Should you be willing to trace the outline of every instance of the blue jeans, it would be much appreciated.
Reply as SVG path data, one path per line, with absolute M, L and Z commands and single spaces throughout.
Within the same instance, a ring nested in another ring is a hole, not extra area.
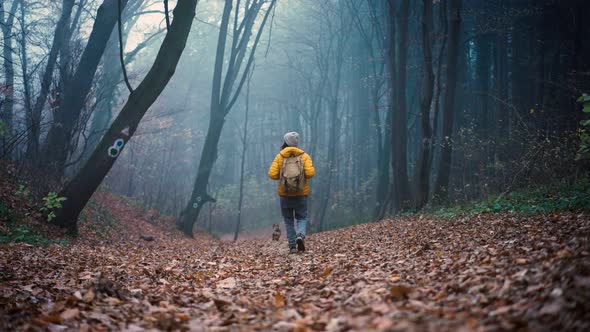
M 280 202 L 282 214 L 284 220 L 288 241 L 289 248 L 295 246 L 296 242 L 296 236 L 300 235 L 304 238 L 306 234 L 307 218 L 307 196 L 300 196 L 298 197 L 280 197 Z M 297 232 L 295 228 L 295 220 L 297 220 Z

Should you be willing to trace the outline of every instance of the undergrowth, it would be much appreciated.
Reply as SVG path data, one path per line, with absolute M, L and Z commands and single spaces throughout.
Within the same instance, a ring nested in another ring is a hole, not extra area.
M 46 237 L 35 230 L 32 226 L 22 222 L 21 220 L 15 212 L 4 204 L 5 203 L 0 202 L 0 244 L 4 244 L 14 242 L 22 242 L 33 245 L 44 246 L 52 244 L 58 244 L 67 245 L 69 241 L 61 239 L 55 240 Z
M 523 191 L 517 191 L 489 198 L 485 200 L 457 206 L 441 208 L 429 211 L 436 216 L 451 218 L 462 216 L 470 216 L 485 213 L 506 213 L 510 215 L 523 216 L 527 216 L 543 214 L 548 214 L 561 211 L 584 210 L 590 210 L 590 178 L 585 178 L 573 184 L 559 184 L 540 187 Z
M 0 222 L 11 222 L 15 220 L 17 218 L 16 217 L 13 211 L 4 204 L 1 201 L 0 204 Z
M 48 238 L 43 235 L 38 233 L 29 225 L 21 223 L 14 222 L 10 222 L 6 226 L 0 230 L 0 244 L 4 244 L 12 242 L 23 242 L 31 245 L 44 246 L 54 244 L 68 245 L 70 243 L 66 240 L 62 239 L 53 240 Z
M 88 228 L 95 234 L 97 238 L 107 238 L 109 237 L 117 222 L 116 218 L 113 215 L 108 209 L 102 206 L 98 205 L 93 201 L 91 201 L 87 204 L 87 208 L 92 211 L 91 216 L 85 214 L 81 216 L 81 223 L 88 223 Z

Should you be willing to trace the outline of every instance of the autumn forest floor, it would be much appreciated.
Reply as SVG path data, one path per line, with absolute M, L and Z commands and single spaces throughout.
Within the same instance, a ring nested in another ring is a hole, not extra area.
M 304 254 L 288 256 L 284 236 L 279 243 L 269 240 L 219 241 L 198 233 L 195 239 L 186 238 L 156 216 L 129 205 L 114 196 L 102 193 L 94 199 L 94 207 L 109 206 L 113 214 L 108 217 L 90 209 L 82 224 L 79 240 L 42 246 L 11 242 L 0 246 L 0 330 L 195 330 L 269 330 L 292 331 L 321 330 L 449 330 L 532 330 L 537 331 L 590 330 L 590 212 L 574 211 L 525 216 L 495 213 L 480 213 L 467 216 L 437 217 L 433 214 L 410 216 L 310 235 L 306 242 L 308 251 Z M 155 241 L 140 240 L 139 235 L 154 235 Z M 97 219 L 101 220 L 102 229 L 94 226 Z

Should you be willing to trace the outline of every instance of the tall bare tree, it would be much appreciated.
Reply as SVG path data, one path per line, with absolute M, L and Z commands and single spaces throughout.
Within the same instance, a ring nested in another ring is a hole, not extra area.
M 80 171 L 65 187 L 59 195 L 67 198 L 62 209 L 58 210 L 55 223 L 73 230 L 77 229 L 77 218 L 84 207 L 113 165 L 124 148 L 136 131 L 141 120 L 148 109 L 164 89 L 174 73 L 185 46 L 194 19 L 197 0 L 179 0 L 174 10 L 173 20 L 160 48 L 152 66 L 146 76 L 133 92 L 89 159 Z
M 325 28 L 328 32 L 327 39 L 324 43 L 329 45 L 325 53 L 320 55 L 330 60 L 326 61 L 332 64 L 327 71 L 330 72 L 327 87 L 327 109 L 329 113 L 328 159 L 326 179 L 320 194 L 319 208 L 316 219 L 319 231 L 323 231 L 325 227 L 326 212 L 331 198 L 334 173 L 344 171 L 340 169 L 336 169 L 336 164 L 338 153 L 338 134 L 341 128 L 340 118 L 341 114 L 340 109 L 341 87 L 342 86 L 343 66 L 349 39 L 349 34 L 344 32 L 352 22 L 349 12 L 341 10 L 338 7 L 326 5 L 325 9 L 326 13 L 325 18 Z
M 84 159 L 87 159 L 94 150 L 101 138 L 108 128 L 113 116 L 112 112 L 115 106 L 117 99 L 120 95 L 120 84 L 123 78 L 123 74 L 120 67 L 111 65 L 119 60 L 119 41 L 117 31 L 113 31 L 105 49 L 102 61 L 102 69 L 97 79 L 97 92 L 96 109 L 93 111 L 91 124 L 87 140 Z M 123 35 L 127 35 L 137 22 L 145 6 L 152 4 L 143 0 L 136 0 L 128 5 L 122 16 L 123 31 Z M 146 38 L 133 49 L 125 54 L 124 62 L 129 66 L 137 58 L 137 54 L 156 40 L 164 30 L 160 30 Z
M 392 94 L 390 123 L 391 129 L 391 134 L 392 162 L 393 174 L 392 203 L 395 210 L 403 209 L 407 204 L 409 197 L 409 190 L 407 152 L 408 137 L 407 122 L 407 68 L 408 40 L 409 0 L 402 0 L 400 4 L 398 14 L 395 13 L 396 5 L 396 1 L 389 0 L 390 22 L 391 29 L 390 35 L 395 33 L 394 26 L 394 21 L 397 15 L 397 31 L 398 35 L 397 42 L 397 60 L 394 53 L 390 54 L 389 62 Z M 396 48 L 395 41 L 392 36 L 389 48 L 393 51 Z
M 225 0 L 218 40 L 215 63 L 214 67 L 209 126 L 200 160 L 196 179 L 190 199 L 177 222 L 177 226 L 183 230 L 186 234 L 192 236 L 193 227 L 204 204 L 215 201 L 207 192 L 210 174 L 217 157 L 218 144 L 225 121 L 225 118 L 235 103 L 246 80 L 249 70 L 252 65 L 255 52 L 268 18 L 277 0 L 252 0 L 245 1 L 242 12 L 240 7 L 241 1 L 235 0 L 235 7 L 231 32 L 232 40 L 229 51 L 229 59 L 226 58 L 226 42 L 230 29 L 230 25 L 234 0 Z M 258 27 L 254 41 L 249 48 L 249 44 L 258 15 L 267 3 L 266 12 Z M 227 59 L 228 66 L 223 78 L 223 66 Z M 241 69 L 247 56 L 245 68 Z
M 2 30 L 3 38 L 3 62 L 5 82 L 0 92 L 4 95 L 4 99 L 2 103 L 2 108 L 0 114 L 0 119 L 9 130 L 11 129 L 14 107 L 14 68 L 13 53 L 15 53 L 13 47 L 13 28 L 17 10 L 21 0 L 13 0 L 9 9 L 5 10 L 5 0 L 0 0 L 0 29 Z M 1 149 L 3 154 L 5 142 L 3 142 Z
M 455 109 L 455 97 L 457 81 L 457 69 L 459 42 L 461 23 L 462 0 L 449 0 L 449 28 L 447 62 L 446 68 L 447 88 L 445 92 L 444 105 L 442 117 L 442 125 L 441 156 L 439 162 L 437 182 L 434 191 L 436 200 L 446 200 L 448 196 L 449 181 L 451 165 L 453 124 Z
M 431 122 L 431 107 L 433 96 L 434 80 L 432 48 L 433 15 L 432 0 L 423 0 L 422 27 L 423 70 L 424 76 L 422 83 L 422 87 L 420 108 L 421 130 L 422 137 L 416 172 L 415 181 L 416 185 L 415 192 L 415 206 L 420 209 L 427 203 L 429 195 L 433 142 Z
M 88 41 L 76 70 L 73 76 L 64 89 L 64 93 L 59 103 L 59 109 L 55 112 L 53 125 L 49 131 L 43 155 L 48 169 L 52 175 L 58 177 L 62 175 L 70 150 L 70 144 L 73 138 L 75 126 L 80 117 L 96 71 L 112 31 L 117 21 L 119 2 L 122 8 L 127 4 L 127 0 L 104 0 L 98 10 Z
M 41 76 L 41 86 L 35 102 L 30 112 L 29 127 L 29 134 L 27 150 L 27 156 L 33 160 L 38 160 L 39 146 L 39 141 L 41 130 L 41 118 L 43 109 L 50 91 L 51 80 L 53 75 L 60 49 L 65 41 L 70 19 L 75 0 L 63 0 L 61 15 L 57 23 L 54 34 L 53 42 L 46 61 L 45 68 Z
M 233 240 L 237 241 L 241 225 L 242 217 L 244 182 L 245 163 L 246 159 L 248 143 L 248 126 L 250 106 L 250 90 L 251 80 L 253 75 L 254 66 L 253 66 L 248 77 L 247 82 L 245 101 L 245 107 L 244 124 L 243 131 L 241 139 L 242 146 L 240 168 L 239 192 L 238 203 L 238 212 L 236 226 Z

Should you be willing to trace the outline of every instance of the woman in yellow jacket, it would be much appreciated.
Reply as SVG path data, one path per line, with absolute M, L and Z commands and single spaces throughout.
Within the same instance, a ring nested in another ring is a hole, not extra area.
M 270 167 L 268 174 L 271 179 L 276 180 L 281 180 L 281 172 L 285 159 L 295 157 L 300 157 L 303 170 L 304 185 L 301 191 L 291 192 L 287 193 L 281 184 L 278 185 L 277 192 L 280 197 L 280 201 L 281 209 L 285 224 L 289 248 L 289 253 L 305 252 L 304 240 L 306 235 L 307 217 L 307 199 L 310 193 L 310 188 L 307 180 L 312 178 L 315 173 L 312 160 L 310 156 L 302 150 L 298 148 L 299 140 L 299 134 L 295 132 L 290 132 L 284 135 L 284 142 L 279 153 L 275 158 Z M 295 220 L 297 220 L 297 232 L 295 229 Z

